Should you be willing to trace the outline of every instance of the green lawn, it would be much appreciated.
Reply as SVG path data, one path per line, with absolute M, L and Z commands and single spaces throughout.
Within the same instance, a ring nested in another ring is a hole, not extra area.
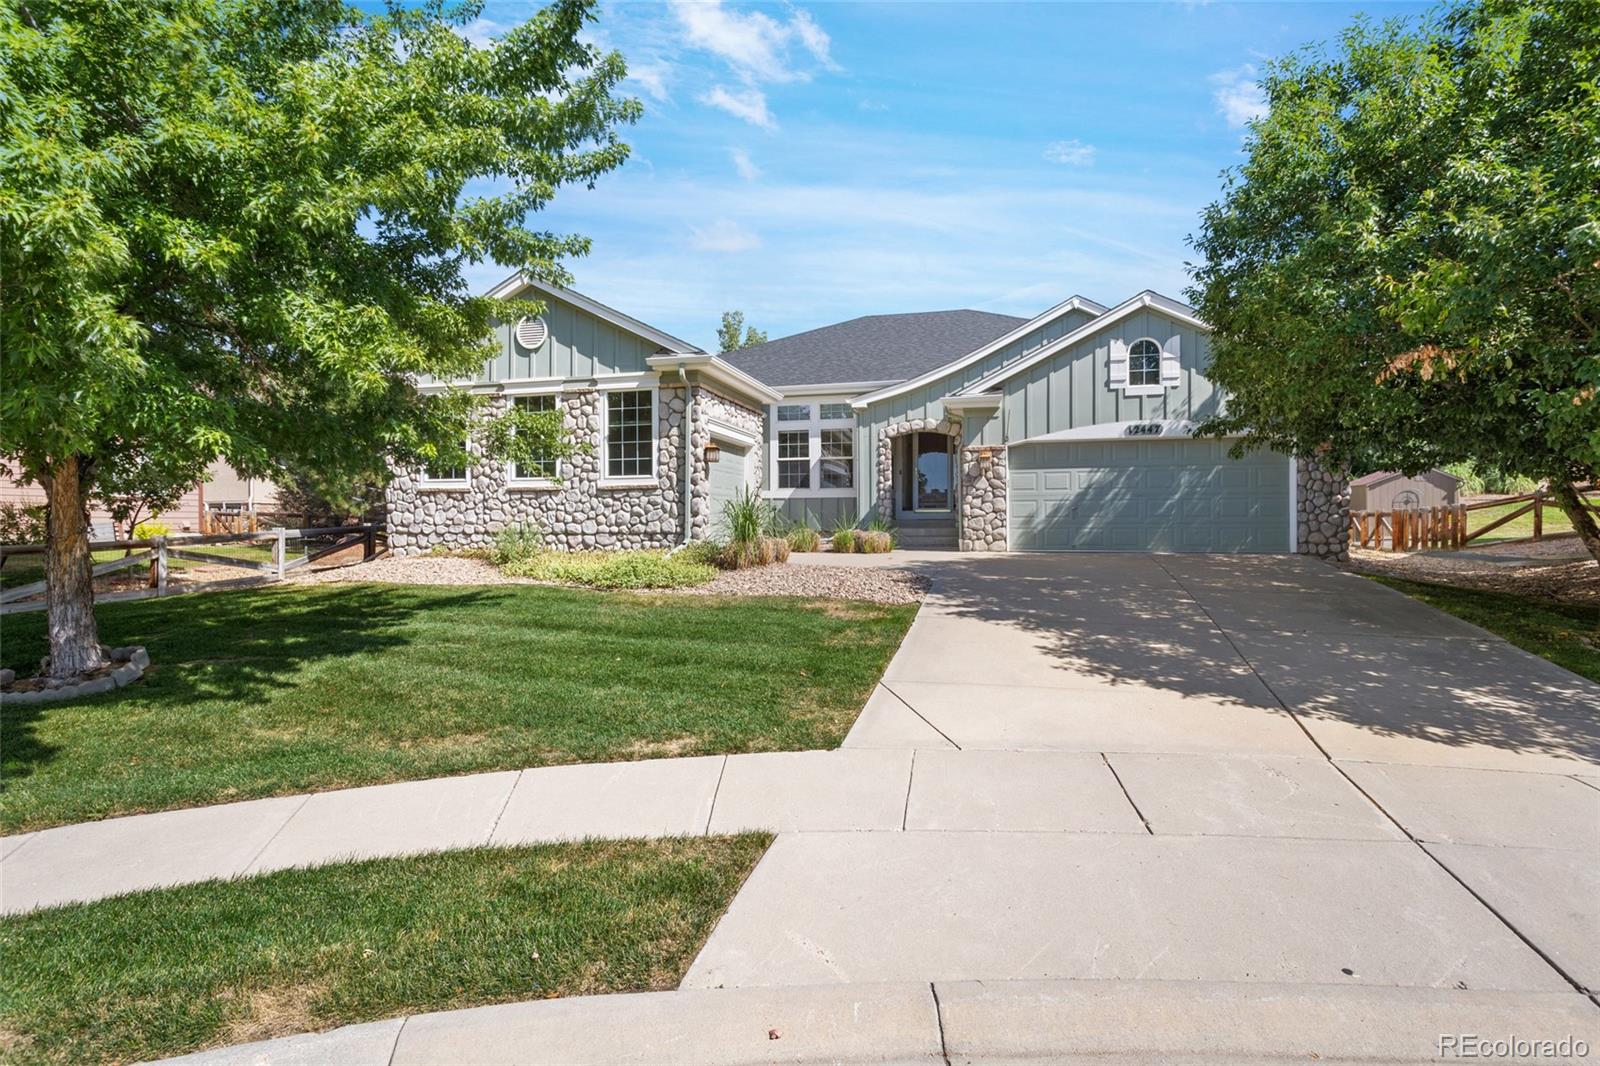
M 0 1058 L 13 1063 L 127 1062 L 413 1013 L 547 997 L 673 988 L 771 838 L 760 833 L 732 837 L 562 844 L 510 849 L 485 849 L 285 871 L 260 877 L 150 891 L 0 920 Z
M 1531 511 L 1469 542 L 1468 548 L 1479 545 L 1533 537 L 1533 515 Z M 1499 505 L 1467 512 L 1467 528 L 1469 533 L 1482 528 L 1497 519 L 1527 505 L 1526 501 L 1520 503 Z M 1544 534 L 1573 532 L 1573 526 L 1565 514 L 1556 506 L 1547 501 L 1542 510 L 1542 525 Z M 1592 502 L 1600 503 L 1600 495 L 1586 497 Z
M 1499 635 L 1519 647 L 1596 682 L 1600 682 L 1600 605 L 1579 606 L 1485 590 L 1469 589 L 1376 576 L 1377 581 Z
M 0 823 L 8 832 L 135 812 L 353 785 L 546 764 L 730 752 L 834 747 L 841 741 L 911 622 L 915 607 L 850 602 L 625 594 L 530 586 L 426 587 L 356 584 L 273 587 L 105 605 L 97 611 L 106 644 L 146 644 L 154 665 L 144 680 L 117 692 L 67 704 L 8 710 L 0 724 Z M 7 617 L 0 660 L 26 674 L 46 651 L 43 615 Z

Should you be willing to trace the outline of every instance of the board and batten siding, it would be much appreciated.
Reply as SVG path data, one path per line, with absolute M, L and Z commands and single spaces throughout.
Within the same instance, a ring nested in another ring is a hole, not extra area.
M 598 375 L 648 372 L 647 358 L 658 351 L 658 346 L 553 296 L 539 296 L 546 309 L 541 316 L 548 326 L 548 337 L 536 352 L 528 352 L 514 339 L 514 323 L 501 323 L 494 328 L 493 337 L 499 353 L 486 361 L 472 382 L 480 384 L 530 379 L 589 379 Z M 433 379 L 424 378 L 422 384 L 433 383 Z
M 981 360 L 912 390 L 872 404 L 858 415 L 857 460 L 857 498 L 860 514 L 869 513 L 874 505 L 871 498 L 874 488 L 879 433 L 884 426 L 912 419 L 926 419 L 936 422 L 944 418 L 943 399 L 1023 357 L 1028 353 L 1081 327 L 1095 316 L 1076 307 L 1069 310 L 1023 335 Z
M 1011 443 L 1059 431 L 1100 424 L 1142 420 L 1179 419 L 1198 421 L 1219 412 L 1223 396 L 1203 374 L 1209 363 L 1209 335 L 1153 309 L 1145 309 L 1107 327 L 1003 383 L 1002 417 L 1005 441 Z M 1180 337 L 1180 381 L 1155 395 L 1129 395 L 1109 384 L 1109 355 L 1113 338 L 1128 344 L 1147 336 L 1162 342 L 1173 336 Z
M 825 534 L 841 525 L 854 525 L 859 514 L 857 498 L 847 497 L 791 497 L 773 500 L 782 518 L 788 523 L 809 526 Z

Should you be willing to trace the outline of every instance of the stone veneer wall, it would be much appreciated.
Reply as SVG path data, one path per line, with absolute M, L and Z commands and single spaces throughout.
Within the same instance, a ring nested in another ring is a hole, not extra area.
M 961 451 L 961 486 L 959 548 L 963 551 L 1007 551 L 1007 509 L 1008 455 L 1005 447 L 967 447 Z M 987 461 L 980 458 L 980 452 L 990 450 L 993 456 Z
M 1297 553 L 1342 561 L 1349 559 L 1350 487 L 1348 473 L 1327 470 L 1316 458 L 1299 458 L 1297 466 Z
M 874 499 L 879 517 L 888 520 L 894 515 L 893 456 L 893 439 L 899 436 L 922 431 L 953 435 L 959 433 L 959 426 L 946 419 L 936 420 L 921 418 L 915 418 L 883 426 L 879 431 L 877 443 Z
M 562 480 L 556 487 L 507 487 L 507 464 L 495 461 L 472 466 L 467 490 L 422 488 L 418 470 L 398 471 L 386 490 L 390 548 L 398 555 L 418 554 L 439 547 L 455 550 L 490 546 L 497 531 L 514 524 L 533 523 L 542 530 L 547 546 L 569 550 L 601 548 L 631 549 L 669 547 L 679 541 L 681 504 L 679 443 L 684 421 L 684 390 L 680 387 L 658 388 L 657 484 L 645 487 L 612 488 L 599 486 L 602 458 L 600 390 L 562 393 L 559 398 L 568 429 L 583 448 L 562 463 Z M 496 396 L 492 402 L 496 414 L 508 409 L 510 398 Z
M 762 443 L 765 436 L 765 426 L 763 414 L 702 386 L 695 386 L 691 435 L 691 526 L 693 540 L 703 540 L 715 533 L 717 516 L 711 514 L 710 487 L 710 465 L 705 458 L 705 449 L 711 438 L 710 424 L 714 422 L 727 425 L 753 435 L 757 442 L 750 448 L 748 461 L 755 473 L 750 487 L 759 491 L 764 471 Z

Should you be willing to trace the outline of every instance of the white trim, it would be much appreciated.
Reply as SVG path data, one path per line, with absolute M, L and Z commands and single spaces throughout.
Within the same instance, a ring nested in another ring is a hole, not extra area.
M 702 354 L 678 355 L 673 354 L 653 356 L 646 360 L 652 368 L 694 370 L 708 380 L 742 392 L 764 403 L 776 403 L 782 398 L 780 393 L 765 385 L 753 377 L 717 356 Z
M 823 394 L 844 394 L 851 395 L 898 384 L 900 379 L 874 381 L 807 384 L 801 385 L 773 386 L 786 398 L 792 396 L 805 396 Z
M 957 393 L 958 396 L 971 396 L 983 393 L 1065 349 L 1139 311 L 1154 309 L 1192 328 L 1209 333 L 1209 325 L 1194 315 L 1193 309 L 1151 290 L 1145 290 L 1075 330 L 1043 346 L 1032 353 L 997 370 Z
M 492 288 L 486 295 L 493 299 L 507 299 L 524 287 L 532 288 L 545 295 L 565 301 L 592 315 L 628 332 L 655 343 L 670 352 L 703 353 L 697 346 L 659 330 L 578 292 L 525 276 L 522 272 L 518 272 Z
M 707 425 L 709 435 L 713 438 L 718 438 L 748 448 L 755 448 L 761 444 L 761 437 L 757 434 L 724 422 L 708 420 Z
M 971 409 L 994 409 L 998 408 L 1003 398 L 1000 393 L 988 393 L 983 395 L 975 396 L 958 395 L 944 398 L 941 402 L 945 410 L 960 411 Z
M 761 497 L 776 500 L 800 500 L 834 498 L 855 498 L 857 494 L 856 488 L 830 488 L 826 489 L 773 489 L 763 490 Z
M 1077 295 L 1073 296 L 1021 324 L 1001 336 L 958 358 L 915 377 L 861 397 L 853 403 L 859 411 L 874 402 L 895 396 L 933 382 L 983 359 L 1030 332 L 1073 310 L 1080 310 L 1097 317 L 1106 313 L 1107 307 Z
M 566 379 L 554 378 L 547 379 L 520 379 L 500 383 L 500 394 L 509 397 L 536 395 L 558 395 L 567 390 Z
M 636 391 L 648 388 L 654 390 L 659 386 L 660 375 L 653 371 L 599 375 L 586 379 L 574 379 L 586 383 L 592 381 L 594 389 L 602 392 L 623 390 L 628 391 Z
M 823 406 L 830 403 L 849 403 L 849 397 L 818 393 L 807 396 L 792 405 L 785 396 L 777 403 L 768 404 L 765 409 L 766 455 L 766 496 L 777 499 L 811 499 L 856 497 L 861 482 L 860 427 L 856 417 L 823 419 L 821 414 Z M 778 433 L 805 433 L 807 442 L 808 484 L 804 487 L 779 487 Z M 850 467 L 851 483 L 849 487 L 823 486 L 821 465 L 823 461 L 821 435 L 828 431 L 843 431 L 850 435 Z M 778 406 L 807 406 L 809 414 L 808 419 L 778 421 Z
M 1289 465 L 1289 542 L 1288 553 L 1293 554 L 1298 554 L 1298 485 L 1299 458 L 1291 454 Z
M 618 386 L 607 389 L 608 392 L 632 391 L 648 391 L 650 395 L 649 407 L 650 445 L 649 451 L 650 471 L 648 475 L 609 476 L 609 397 L 603 397 L 600 403 L 600 434 L 599 449 L 600 465 L 598 487 L 603 488 L 617 488 L 655 486 L 659 477 L 658 458 L 660 447 L 660 415 L 658 390 L 654 384 L 626 388 Z

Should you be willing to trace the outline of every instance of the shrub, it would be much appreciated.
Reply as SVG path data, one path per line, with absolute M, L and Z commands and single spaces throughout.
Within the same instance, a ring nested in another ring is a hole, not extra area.
M 777 510 L 770 502 L 763 499 L 752 489 L 745 487 L 738 496 L 724 504 L 720 522 L 730 543 L 751 542 L 773 533 L 778 522 Z
M 789 543 L 784 537 L 764 536 L 753 540 L 733 541 L 722 548 L 718 558 L 719 565 L 726 569 L 744 569 L 787 561 L 790 551 Z
M 853 551 L 861 553 L 883 553 L 891 551 L 894 546 L 893 536 L 888 532 L 880 529 L 858 529 L 852 531 L 854 544 Z
M 492 562 L 500 566 L 530 558 L 543 550 L 542 531 L 534 523 L 520 523 L 514 526 L 505 527 L 496 534 L 489 556 Z
M 786 536 L 788 545 L 791 551 L 800 552 L 815 552 L 820 550 L 822 537 L 818 531 L 806 525 L 797 525 L 789 530 Z
M 1533 492 L 1539 484 L 1533 479 L 1505 472 L 1493 467 L 1466 461 L 1447 465 L 1442 469 L 1462 479 L 1461 490 L 1463 495 L 1517 495 Z
M 133 539 L 138 540 L 148 539 L 159 536 L 164 537 L 170 535 L 171 527 L 165 523 L 154 521 L 145 521 L 136 525 L 133 530 Z
M 46 509 L 43 505 L 21 506 L 9 504 L 0 504 L 0 544 L 34 544 L 43 542 L 47 539 L 46 520 Z
M 678 556 L 702 565 L 713 566 L 719 566 L 724 545 L 714 540 L 703 540 L 692 542 L 678 551 Z
M 830 542 L 832 549 L 836 552 L 850 553 L 856 550 L 855 535 L 858 531 L 851 527 L 842 526 L 835 529 L 830 536 Z
M 680 553 L 670 555 L 660 551 L 596 551 L 570 552 L 542 551 L 523 559 L 507 564 L 502 568 L 508 574 L 546 581 L 580 585 L 602 589 L 649 589 L 686 587 L 705 583 L 716 575 L 715 568 Z

